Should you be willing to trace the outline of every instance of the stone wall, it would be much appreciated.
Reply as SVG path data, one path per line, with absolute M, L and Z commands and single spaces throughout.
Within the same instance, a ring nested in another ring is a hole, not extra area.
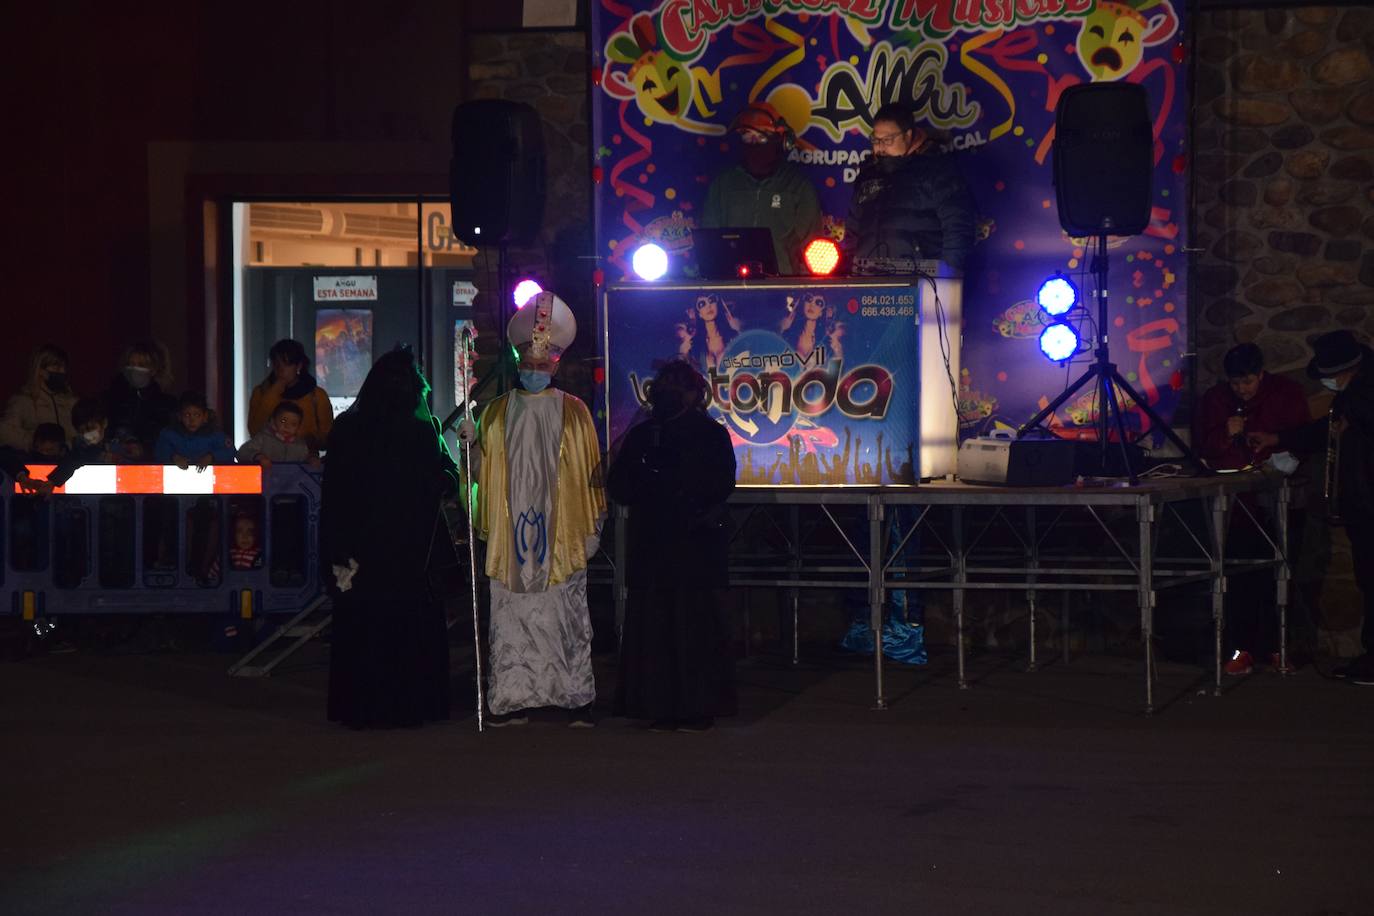
M 592 268 L 591 195 L 590 191 L 589 62 L 585 31 L 521 31 L 477 34 L 471 38 L 468 98 L 502 98 L 532 105 L 542 118 L 547 166 L 547 191 L 542 232 L 534 246 L 509 252 L 514 274 L 534 274 L 564 299 L 576 313 L 582 333 L 560 371 L 560 384 L 587 399 L 591 394 L 593 366 L 588 360 L 595 355 Z M 495 341 L 494 328 L 482 328 L 485 346 Z
M 1330 397 L 1304 374 L 1313 336 L 1344 327 L 1374 336 L 1374 16 L 1374 8 L 1365 6 L 1223 11 L 1202 14 L 1195 30 L 1197 49 L 1195 148 L 1197 261 L 1193 315 L 1199 392 L 1218 378 L 1223 354 L 1237 342 L 1254 341 L 1264 349 L 1270 369 L 1298 380 L 1307 388 L 1314 416 L 1325 411 Z M 1346 540 L 1339 531 L 1332 533 L 1314 511 L 1306 526 L 1297 593 L 1319 620 L 1328 649 L 1352 652 L 1360 616 Z M 1319 462 L 1307 466 L 1307 501 L 1319 508 Z

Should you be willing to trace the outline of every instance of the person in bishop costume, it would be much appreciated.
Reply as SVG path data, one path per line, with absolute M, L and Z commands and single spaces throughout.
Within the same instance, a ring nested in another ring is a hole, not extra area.
M 606 509 L 604 494 L 597 479 L 600 456 L 595 427 L 586 405 L 573 395 L 549 387 L 562 354 L 576 336 L 575 318 L 566 304 L 550 292 L 542 292 L 514 315 L 508 326 L 508 337 L 518 356 L 521 387 L 493 400 L 483 411 L 477 431 L 477 531 L 487 544 L 486 569 L 490 585 L 488 723 L 494 726 L 525 723 L 527 709 L 549 706 L 567 709 L 571 726 L 590 726 L 595 689 L 591 659 L 592 632 L 587 601 L 587 562 L 596 550 Z

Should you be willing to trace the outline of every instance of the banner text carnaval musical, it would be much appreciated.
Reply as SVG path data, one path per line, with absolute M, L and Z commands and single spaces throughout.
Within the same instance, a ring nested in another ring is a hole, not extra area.
M 656 240 L 676 258 L 690 258 L 691 232 L 711 179 L 736 159 L 726 127 L 748 101 L 767 101 L 783 115 L 799 141 L 788 157 L 805 171 L 820 195 L 825 232 L 842 238 L 853 179 L 868 156 L 873 113 L 886 102 L 902 102 L 954 156 L 974 195 L 978 212 L 978 242 L 966 270 L 959 410 L 964 434 L 1018 426 L 1063 389 L 1082 367 L 1051 364 L 1037 349 L 1042 320 L 1033 301 L 1038 284 L 1059 270 L 1086 292 L 1091 289 L 1086 240 L 1068 237 L 1059 227 L 1050 173 L 1055 107 L 1064 88 L 1084 82 L 1126 80 L 1146 87 L 1155 117 L 1152 223 L 1140 236 L 1110 239 L 1110 335 L 1114 360 L 1134 387 L 1167 418 L 1176 406 L 1186 343 L 1185 253 L 1186 127 L 1182 9 L 1169 0 L 665 0 L 659 2 L 596 0 L 593 15 L 593 112 L 596 242 L 608 281 L 626 276 L 629 254 L 641 241 Z M 1050 422 L 1068 430 L 1091 427 L 1097 409 L 1090 392 L 1068 403 Z

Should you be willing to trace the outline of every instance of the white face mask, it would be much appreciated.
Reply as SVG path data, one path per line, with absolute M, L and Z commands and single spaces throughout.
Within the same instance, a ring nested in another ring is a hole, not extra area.
M 1269 462 L 1274 469 L 1285 476 L 1290 475 L 1297 470 L 1299 463 L 1298 459 L 1289 452 L 1276 452 L 1270 456 Z
M 1342 387 L 1336 379 L 1331 377 L 1327 377 L 1320 380 L 1321 384 L 1326 388 L 1334 392 L 1338 392 L 1342 390 Z
M 99 444 L 102 439 L 102 432 L 98 429 L 94 429 L 83 432 L 81 436 L 86 443 L 93 445 Z

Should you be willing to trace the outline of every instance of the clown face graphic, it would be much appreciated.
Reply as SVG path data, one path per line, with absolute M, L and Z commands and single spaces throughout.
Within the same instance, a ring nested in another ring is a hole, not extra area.
M 1140 2 L 1119 2 L 1105 0 L 1083 21 L 1076 44 L 1078 56 L 1093 81 L 1115 81 L 1131 73 L 1141 61 L 1145 48 L 1166 41 L 1177 30 L 1177 18 L 1166 0 L 1144 0 Z M 1146 11 L 1156 11 L 1147 19 Z

